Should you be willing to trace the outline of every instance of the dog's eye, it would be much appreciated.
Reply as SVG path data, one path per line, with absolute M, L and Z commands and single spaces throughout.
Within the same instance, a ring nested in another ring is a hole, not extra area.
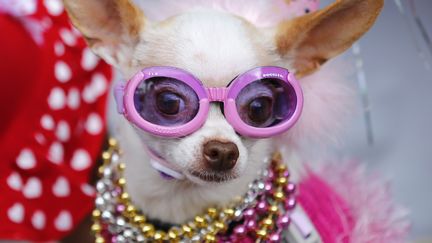
M 157 95 L 157 101 L 156 103 L 158 110 L 164 114 L 169 115 L 175 115 L 179 113 L 181 99 L 177 94 L 170 92 L 161 92 L 161 93 Z
M 272 115 L 273 100 L 269 97 L 259 97 L 254 99 L 249 103 L 248 108 L 248 116 L 250 120 L 257 124 L 262 124 L 266 122 Z

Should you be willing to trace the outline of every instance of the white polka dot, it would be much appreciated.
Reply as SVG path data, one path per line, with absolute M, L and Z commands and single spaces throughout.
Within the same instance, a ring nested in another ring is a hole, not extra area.
M 12 172 L 8 178 L 7 179 L 7 183 L 11 189 L 13 189 L 17 191 L 21 190 L 23 183 L 20 175 L 16 172 Z
M 55 74 L 56 79 L 61 82 L 64 83 L 70 80 L 72 75 L 71 69 L 70 68 L 66 63 L 62 61 L 57 61 L 54 68 Z
M 60 164 L 63 161 L 64 151 L 62 144 L 58 142 L 53 142 L 48 151 L 48 157 L 50 161 L 56 164 Z
M 72 218 L 71 214 L 67 211 L 63 210 L 64 211 L 61 211 L 55 220 L 54 224 L 57 230 L 62 231 L 67 231 L 71 229 L 72 225 Z
M 88 168 L 91 164 L 91 160 L 90 156 L 87 151 L 86 151 L 82 149 L 79 149 L 75 151 L 71 160 L 71 165 L 74 170 L 80 171 Z
M 40 122 L 42 127 L 47 130 L 51 130 L 53 129 L 55 124 L 54 125 L 54 120 L 51 115 L 46 114 L 42 116 Z
M 23 195 L 28 199 L 33 199 L 41 196 L 42 192 L 42 186 L 41 182 L 38 178 L 34 177 L 30 177 L 25 185 L 23 189 Z
M 82 184 L 81 187 L 82 192 L 86 195 L 89 196 L 94 196 L 96 192 L 95 191 L 94 187 L 88 184 Z
M 89 48 L 85 48 L 83 51 L 81 62 L 81 65 L 84 70 L 89 71 L 93 70 L 97 65 L 99 61 L 99 59 Z
M 98 135 L 102 130 L 103 126 L 102 121 L 100 117 L 97 113 L 91 113 L 88 117 L 85 126 L 88 133 L 92 135 Z
M 42 211 L 38 210 L 36 211 L 35 211 L 31 219 L 32 224 L 35 229 L 42 230 L 45 226 L 46 222 L 46 218 L 44 213 Z
M 91 86 L 86 86 L 83 91 L 82 93 L 82 97 L 85 102 L 90 104 L 96 101 L 97 97 L 96 93 L 94 91 Z
M 74 46 L 76 43 L 76 36 L 68 29 L 64 28 L 60 30 L 59 34 L 65 44 L 69 46 Z
M 30 169 L 34 168 L 36 164 L 36 160 L 34 155 L 32 151 L 31 150 L 26 148 L 21 151 L 16 160 L 18 167 L 20 167 L 22 169 Z
M 65 107 L 65 99 L 66 101 L 65 93 L 61 88 L 57 87 L 56 87 L 52 89 L 50 94 L 48 98 L 48 103 L 51 109 L 56 110 L 57 110 L 61 109 Z
M 70 109 L 74 110 L 78 108 L 80 104 L 80 97 L 79 90 L 76 88 L 71 88 L 69 91 L 68 98 L 67 102 Z
M 60 122 L 59 120 L 56 130 L 56 135 L 59 140 L 63 142 L 65 142 L 69 140 L 70 136 L 70 128 L 67 122 L 63 120 L 61 120 Z
M 92 76 L 91 84 L 92 88 L 97 96 L 99 96 L 105 93 L 107 89 L 107 81 L 104 75 L 100 74 L 101 73 L 97 73 Z
M 24 213 L 25 213 L 23 205 L 20 203 L 16 203 L 11 207 L 9 208 L 7 213 L 10 220 L 15 223 L 20 223 L 23 221 L 24 217 Z
M 54 46 L 54 51 L 57 56 L 61 56 L 65 53 L 65 49 L 64 45 L 60 42 L 56 42 Z
M 50 14 L 54 16 L 59 16 L 63 11 L 63 5 L 60 0 L 45 0 L 44 2 L 45 6 Z
M 59 177 L 54 184 L 52 188 L 52 191 L 55 196 L 60 197 L 65 197 L 69 196 L 70 192 L 70 188 L 69 183 L 65 177 Z
M 39 133 L 36 133 L 34 136 L 36 141 L 40 144 L 43 145 L 46 143 L 46 139 L 43 134 Z

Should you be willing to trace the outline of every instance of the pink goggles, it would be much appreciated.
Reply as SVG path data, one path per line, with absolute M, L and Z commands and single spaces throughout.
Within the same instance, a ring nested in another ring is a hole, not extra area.
M 205 87 L 200 80 L 184 70 L 172 67 L 155 66 L 146 68 L 136 74 L 125 84 L 117 84 L 114 91 L 118 112 L 124 115 L 128 120 L 141 129 L 156 136 L 167 137 L 180 137 L 188 135 L 196 131 L 203 125 L 207 118 L 210 102 L 219 102 L 224 115 L 233 128 L 241 135 L 254 138 L 264 138 L 273 136 L 284 132 L 294 125 L 299 118 L 303 105 L 303 95 L 299 84 L 294 75 L 284 68 L 272 66 L 257 67 L 238 76 L 226 87 Z

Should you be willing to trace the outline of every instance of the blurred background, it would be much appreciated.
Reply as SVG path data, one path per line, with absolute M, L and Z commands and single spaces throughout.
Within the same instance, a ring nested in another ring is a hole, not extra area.
M 360 114 L 354 118 L 347 131 L 343 136 L 339 145 L 334 147 L 332 152 L 339 158 L 355 158 L 366 163 L 369 169 L 378 172 L 391 180 L 394 195 L 397 201 L 407 207 L 410 211 L 413 224 L 410 238 L 415 242 L 432 242 L 432 115 L 432 28 L 432 0 L 386 0 L 384 9 L 373 28 L 352 48 L 341 57 L 351 61 L 355 69 L 352 79 L 357 90 L 356 94 L 360 105 Z M 329 4 L 332 0 L 321 0 L 323 6 Z
M 347 133 L 341 138 L 342 144 L 334 150 L 340 158 L 356 158 L 367 163 L 369 169 L 376 170 L 387 178 L 391 179 L 394 195 L 397 201 L 404 205 L 410 210 L 413 224 L 411 238 L 417 242 L 432 242 L 432 46 L 431 42 L 432 30 L 432 0 L 386 0 L 384 9 L 374 26 L 345 56 L 352 60 L 357 69 L 354 79 L 356 83 L 358 99 L 361 106 L 361 114 L 352 121 Z M 333 1 L 323 0 L 321 4 L 325 5 Z

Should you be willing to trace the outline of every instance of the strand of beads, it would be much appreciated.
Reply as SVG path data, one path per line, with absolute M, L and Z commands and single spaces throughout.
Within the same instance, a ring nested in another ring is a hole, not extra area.
M 100 179 L 96 184 L 97 196 L 95 200 L 96 208 L 93 212 L 93 221 L 92 230 L 95 234 L 97 243 L 111 242 L 115 243 L 130 242 L 218 242 L 223 241 L 242 242 L 243 237 L 250 237 L 257 240 L 279 242 L 281 231 L 289 225 L 289 212 L 295 205 L 295 200 L 293 196 L 296 186 L 288 181 L 289 174 L 285 166 L 281 165 L 281 156 L 275 156 L 269 169 L 265 170 L 261 178 L 256 180 L 249 185 L 249 189 L 243 198 L 232 207 L 223 209 L 209 208 L 205 214 L 197 216 L 193 220 L 182 225 L 173 227 L 167 231 L 159 231 L 151 224 L 147 220 L 133 204 L 125 189 L 126 181 L 122 175 L 126 165 L 120 162 L 120 152 L 117 142 L 113 139 L 109 139 L 109 149 L 102 154 L 104 162 L 99 169 Z M 228 228 L 231 223 L 238 224 L 244 222 L 235 228 L 232 235 L 228 235 Z
M 285 165 L 280 163 L 281 159 L 278 155 L 273 158 L 271 169 L 268 171 L 268 175 L 264 187 L 265 193 L 259 196 L 255 207 L 247 209 L 243 215 L 243 223 L 235 227 L 232 235 L 225 238 L 232 242 L 244 242 L 244 238 L 256 239 L 267 242 L 280 242 L 282 231 L 286 229 L 290 223 L 290 213 L 294 208 L 296 204 L 296 201 L 294 196 L 296 187 L 295 184 L 288 181 L 289 173 Z

